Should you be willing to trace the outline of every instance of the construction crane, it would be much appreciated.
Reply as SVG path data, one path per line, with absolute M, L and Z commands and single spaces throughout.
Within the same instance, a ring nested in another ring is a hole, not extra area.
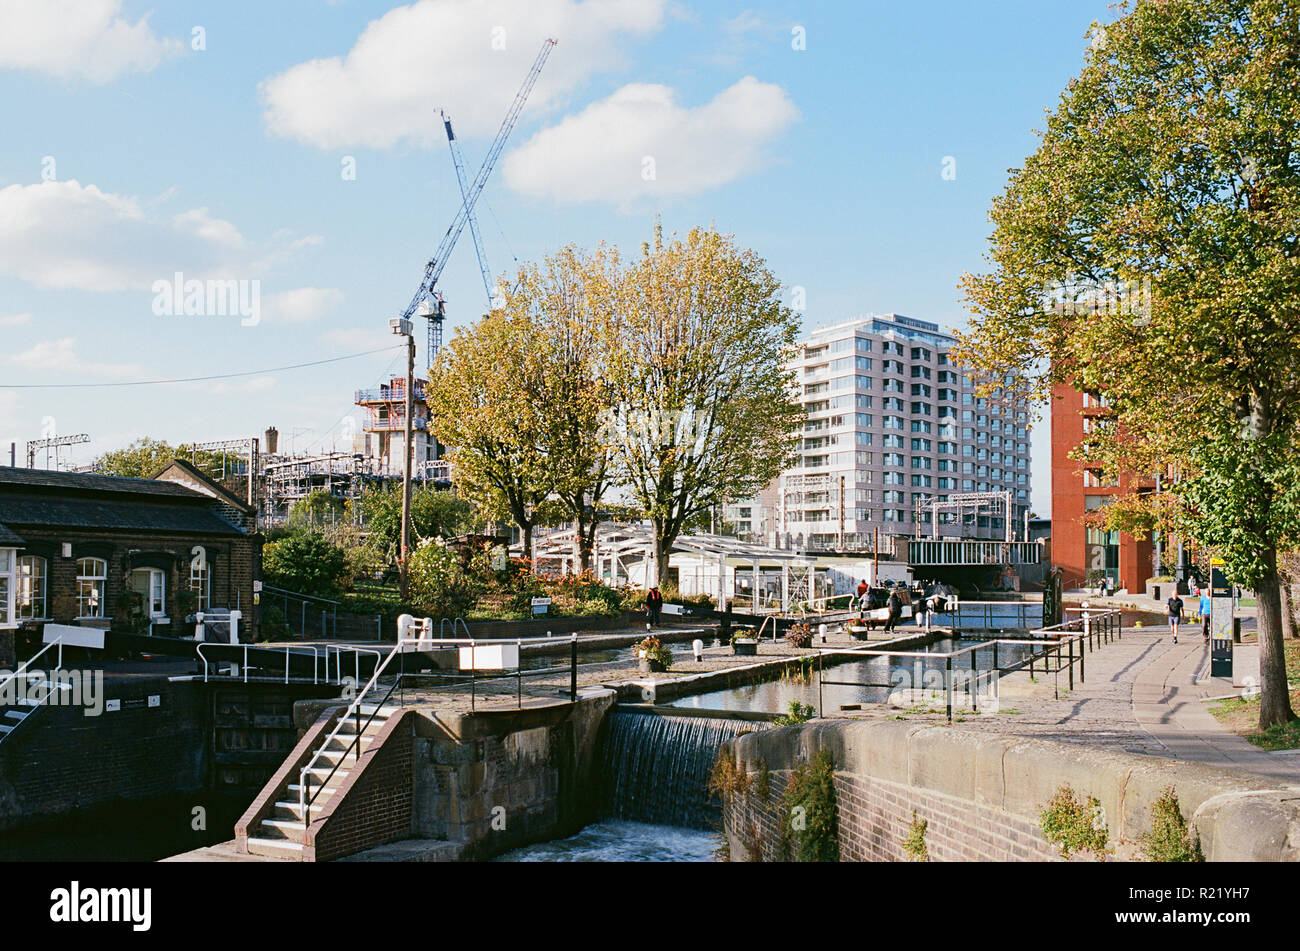
M 428 261 L 421 285 L 400 318 L 409 320 L 416 315 L 429 320 L 426 358 L 427 366 L 431 366 L 442 342 L 442 324 L 445 317 L 445 303 L 436 285 L 450 254 L 471 216 L 493 168 L 557 40 L 549 37 L 544 42 L 496 135 L 475 178 L 463 195 L 462 204 L 432 258 Z
M 464 206 L 471 207 L 464 163 L 449 116 L 443 110 L 441 113 L 453 161 Z M 477 221 L 477 216 L 471 211 L 468 215 L 468 224 L 475 247 L 486 295 L 490 306 L 493 298 L 490 271 Z

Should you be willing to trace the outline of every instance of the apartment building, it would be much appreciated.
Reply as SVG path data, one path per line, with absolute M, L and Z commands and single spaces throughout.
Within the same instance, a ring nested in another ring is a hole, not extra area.
M 1014 536 L 1020 538 L 1029 504 L 1030 473 L 1029 410 L 1024 397 L 999 387 L 986 397 L 977 396 L 975 381 L 949 357 L 956 338 L 941 332 L 937 324 L 893 314 L 866 317 L 817 330 L 801 343 L 792 365 L 807 415 L 797 467 L 786 472 L 748 507 L 761 518 L 762 531 L 773 545 L 814 550 L 871 551 L 878 532 L 883 551 L 894 537 L 931 533 L 930 513 L 917 510 L 917 501 L 973 493 L 1010 498 Z M 940 536 L 1004 539 L 1008 531 L 1004 506 L 940 512 Z

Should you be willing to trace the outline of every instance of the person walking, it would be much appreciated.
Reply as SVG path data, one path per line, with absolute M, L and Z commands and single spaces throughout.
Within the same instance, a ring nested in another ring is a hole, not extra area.
M 1184 604 L 1180 597 L 1175 594 L 1167 600 L 1167 610 L 1168 622 L 1174 644 L 1178 644 L 1178 637 L 1179 627 L 1183 614 Z
M 646 603 L 648 614 L 648 621 L 650 626 L 659 626 L 663 602 L 663 597 L 657 586 L 652 586 L 647 595 Z
M 888 615 L 885 627 L 885 632 L 894 631 L 901 614 L 902 600 L 896 590 L 892 590 L 889 595 L 887 605 L 888 611 Z

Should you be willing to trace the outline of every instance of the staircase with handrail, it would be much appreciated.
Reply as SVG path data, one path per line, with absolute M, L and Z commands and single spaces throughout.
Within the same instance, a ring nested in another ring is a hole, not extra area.
M 313 813 L 319 817 L 327 807 L 339 805 L 335 798 L 354 770 L 361 767 L 362 754 L 374 749 L 376 739 L 398 709 L 386 703 L 402 682 L 401 675 L 395 676 L 393 684 L 380 692 L 379 681 L 394 659 L 402 652 L 432 645 L 432 621 L 419 622 L 405 615 L 399 622 L 398 640 L 322 741 L 318 742 L 304 763 L 294 771 L 280 772 L 254 802 L 271 803 L 253 827 L 237 829 L 237 842 L 250 854 L 305 860 Z M 417 628 L 420 636 L 403 636 Z
M 55 638 L 6 677 L 0 680 L 0 743 L 6 742 L 20 727 L 25 725 L 57 691 L 63 692 L 71 689 L 70 685 L 58 682 L 52 675 L 62 669 L 62 638 Z M 51 650 L 55 650 L 55 666 L 45 671 L 34 670 L 32 664 Z M 15 698 L 11 703 L 6 700 L 11 694 Z

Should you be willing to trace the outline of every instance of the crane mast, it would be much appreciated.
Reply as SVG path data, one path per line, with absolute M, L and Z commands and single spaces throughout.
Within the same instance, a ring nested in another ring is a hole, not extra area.
M 445 317 L 445 304 L 436 286 L 450 254 L 473 213 L 475 206 L 533 87 L 557 42 L 554 38 L 547 38 L 544 42 L 498 131 L 475 178 L 463 196 L 462 204 L 434 254 L 427 264 L 421 284 L 401 317 L 408 319 L 417 314 L 429 321 L 426 361 L 429 367 L 442 344 L 442 323 Z M 462 173 L 458 165 L 458 176 Z
M 469 203 L 469 195 L 463 159 L 449 118 L 444 110 L 441 114 L 458 181 L 463 203 Z M 475 214 L 471 212 L 468 216 L 468 223 L 474 244 L 486 295 L 490 306 L 492 298 L 490 271 Z

